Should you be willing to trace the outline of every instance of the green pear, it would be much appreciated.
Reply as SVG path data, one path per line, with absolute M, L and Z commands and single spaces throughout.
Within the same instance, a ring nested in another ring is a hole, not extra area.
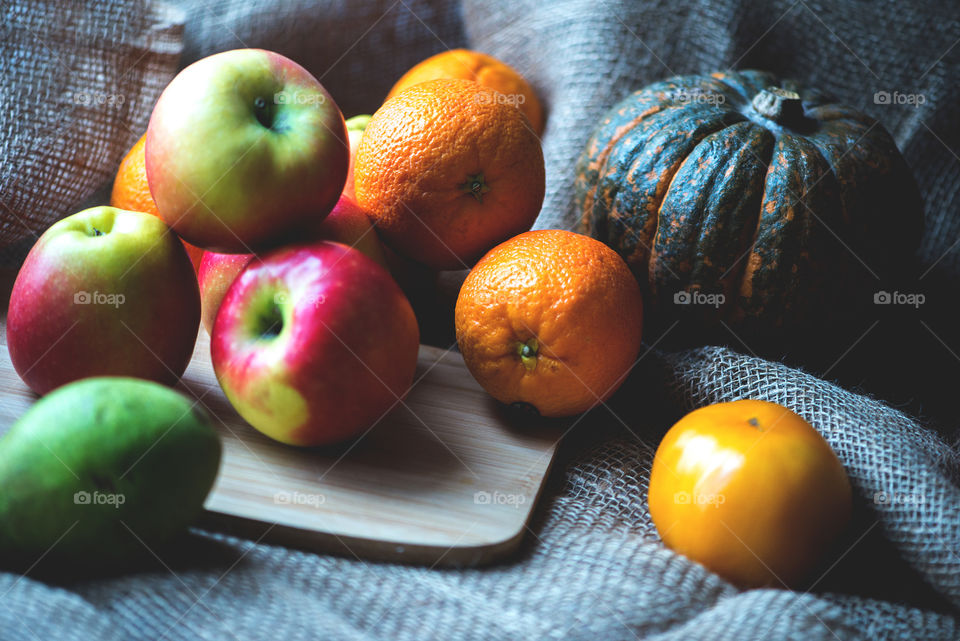
M 188 398 L 160 384 L 132 378 L 104 377 L 84 379 L 61 387 L 37 402 L 0 440 L 0 563 L 27 568 L 42 558 L 60 565 L 85 568 L 108 567 L 144 556 L 183 531 L 199 513 L 218 471 L 222 446 L 208 416 Z

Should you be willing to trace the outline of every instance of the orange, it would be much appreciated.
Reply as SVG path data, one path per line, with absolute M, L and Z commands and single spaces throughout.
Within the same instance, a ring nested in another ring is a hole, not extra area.
M 414 86 L 390 99 L 375 113 L 364 131 L 357 153 L 354 176 L 356 200 L 372 219 L 383 241 L 399 253 L 435 269 L 464 269 L 497 243 L 531 228 L 543 202 L 545 173 L 541 144 L 517 109 L 496 101 L 494 91 L 470 80 L 434 80 Z
M 686 415 L 667 432 L 656 452 L 649 482 L 649 506 L 652 519 L 665 545 L 743 587 L 772 586 L 797 587 L 816 568 L 850 519 L 851 487 L 844 468 L 824 438 L 798 414 L 778 404 L 751 399 L 705 406 Z
M 158 210 L 149 190 L 145 167 L 145 133 L 129 151 L 120 164 L 113 186 L 110 201 L 111 206 L 126 210 L 144 212 L 160 218 Z M 203 254 L 203 250 L 184 241 L 183 244 L 194 267 L 195 274 L 198 270 Z
M 475 81 L 500 93 L 503 102 L 517 106 L 528 119 L 533 130 L 539 137 L 543 130 L 543 114 L 541 105 L 534 90 L 519 72 L 494 57 L 479 52 L 463 49 L 455 49 L 439 53 L 417 64 L 402 76 L 388 94 L 387 100 L 416 84 L 437 79 L 463 79 Z
M 583 412 L 609 398 L 624 380 L 635 361 L 641 344 L 642 300 L 639 285 L 620 256 L 601 242 L 576 233 L 558 229 L 526 232 L 497 246 L 481 259 L 463 282 L 455 308 L 455 327 L 458 344 L 468 369 L 486 391 L 499 401 L 533 409 L 545 416 L 566 416 Z

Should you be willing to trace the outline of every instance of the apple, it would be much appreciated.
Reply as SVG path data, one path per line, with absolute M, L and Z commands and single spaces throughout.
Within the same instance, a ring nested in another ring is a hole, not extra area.
M 211 333 L 218 310 L 227 291 L 237 276 L 250 261 L 254 258 L 254 254 L 227 254 L 208 251 L 204 253 L 198 272 L 198 277 L 201 299 L 201 317 L 202 323 L 207 332 Z
M 356 248 L 385 267 L 388 266 L 384 251 L 370 221 L 361 209 L 350 199 L 343 195 L 331 213 L 309 234 L 317 239 L 323 239 L 341 242 Z M 253 254 L 227 254 L 205 251 L 198 274 L 202 306 L 202 323 L 210 334 L 218 310 L 227 290 L 236 277 L 255 255 Z
M 355 198 L 354 189 L 354 182 L 353 178 L 356 154 L 361 139 L 364 131 L 372 116 L 370 115 L 358 115 L 351 118 L 346 121 L 346 126 L 349 142 L 350 153 L 348 170 L 345 184 L 343 190 L 343 194 L 353 199 Z
M 349 162 L 349 149 L 343 116 L 327 91 L 306 69 L 278 53 L 255 49 L 237 49 L 203 58 L 181 71 L 165 89 L 151 113 L 146 140 L 146 171 L 151 194 L 163 219 L 186 241 L 208 250 L 231 253 L 253 253 L 295 234 L 300 227 L 326 214 L 335 206 L 344 185 Z
M 145 169 L 145 147 L 146 133 L 144 133 L 122 160 L 117 172 L 111 192 L 109 205 L 121 209 L 135 211 L 141 211 L 160 217 L 159 213 L 149 191 Z M 204 250 L 182 240 L 196 272 L 199 266 Z
M 191 358 L 200 320 L 200 298 L 192 264 L 179 238 L 160 219 L 149 214 L 103 206 L 88 209 L 62 219 L 50 227 L 33 246 L 18 273 L 10 297 L 6 331 L 7 344 L 15 371 L 33 391 L 42 395 L 70 381 L 93 376 L 133 376 L 172 385 L 179 379 Z
M 339 200 L 330 214 L 319 223 L 313 226 L 309 233 L 310 238 L 332 240 L 354 247 L 384 267 L 388 267 L 384 249 L 369 218 L 364 211 L 351 197 L 344 195 Z
M 412 383 L 417 361 L 419 329 L 411 306 L 386 269 L 354 248 L 327 240 L 277 249 L 249 263 L 231 285 L 218 312 L 211 337 L 211 354 L 214 371 L 225 394 L 239 414 L 256 429 L 279 442 L 301 446 L 332 444 L 353 437 L 383 416 L 402 398 Z

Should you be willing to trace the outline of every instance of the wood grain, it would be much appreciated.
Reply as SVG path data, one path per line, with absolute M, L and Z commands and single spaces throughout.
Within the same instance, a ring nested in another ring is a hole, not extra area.
M 202 525 L 257 539 L 373 559 L 442 565 L 476 565 L 500 560 L 519 545 L 551 464 L 562 428 L 519 418 L 492 400 L 471 377 L 458 353 L 421 345 L 416 381 L 409 395 L 359 439 L 333 448 L 300 449 L 282 445 L 259 434 L 236 414 L 217 385 L 210 362 L 208 337 L 201 330 L 192 361 L 179 387 L 209 410 L 223 439 L 224 455 L 219 477 L 206 503 Z M 0 433 L 27 410 L 37 397 L 16 377 L 5 344 L 0 357 Z

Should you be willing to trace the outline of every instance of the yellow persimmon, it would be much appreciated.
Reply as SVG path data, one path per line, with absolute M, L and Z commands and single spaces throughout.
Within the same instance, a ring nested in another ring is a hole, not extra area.
M 851 488 L 844 468 L 824 438 L 798 414 L 772 402 L 743 400 L 704 407 L 687 414 L 667 432 L 655 455 L 650 478 L 648 499 L 652 519 L 665 545 L 704 566 L 740 586 L 795 586 L 809 576 L 850 520 Z

